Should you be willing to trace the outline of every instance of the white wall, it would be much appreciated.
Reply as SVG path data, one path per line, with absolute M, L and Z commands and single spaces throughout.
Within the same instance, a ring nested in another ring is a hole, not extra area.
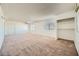
M 76 28 L 75 33 L 76 31 L 76 37 L 74 41 L 75 41 L 75 44 L 79 55 L 79 32 L 78 28 L 79 26 L 78 27 L 79 23 L 79 9 L 77 14 L 76 15 L 76 19 L 75 17 L 76 21 Z
M 73 17 L 76 16 L 74 15 L 74 11 L 69 11 L 69 12 L 66 12 L 58 15 L 56 15 L 53 17 L 53 15 L 51 15 L 51 17 L 48 16 L 47 18 L 44 17 L 44 19 L 42 18 L 42 20 L 50 19 L 52 17 L 52 19 L 55 24 L 55 25 L 56 26 L 55 29 L 51 31 L 48 31 L 44 29 L 45 21 L 41 21 L 36 23 L 33 23 L 31 27 L 32 27 L 32 32 L 41 34 L 41 35 L 51 36 L 51 37 L 55 37 L 57 39 L 57 35 L 59 34 L 57 33 L 57 20 L 66 19 L 66 18 L 72 18 Z M 62 36 L 65 37 L 65 39 L 67 38 L 67 39 L 70 39 L 73 40 L 75 38 L 73 37 L 74 36 L 74 31 L 73 30 L 67 31 L 67 33 L 66 32 L 64 34 L 66 34 L 67 35 L 67 37 L 64 36 Z M 60 35 L 62 35 L 63 31 L 60 32 Z M 70 27 L 73 26 L 74 24 L 73 24 L 72 25 L 70 24 Z M 70 22 L 74 23 L 71 21 Z M 65 25 L 67 25 L 66 23 Z M 68 26 L 66 26 L 67 28 Z M 69 34 L 68 32 L 70 32 Z M 70 35 L 71 33 L 72 35 Z M 69 23 L 69 22 L 68 23 Z M 69 25 L 69 24 L 68 25 Z
M 52 19 L 51 23 L 52 21 L 54 24 L 54 29 L 50 30 L 50 31 L 45 28 L 46 23 L 46 19 L 42 20 L 43 21 L 36 22 L 31 24 L 31 32 L 34 33 L 46 36 L 52 37 L 56 39 L 57 39 L 57 24 L 55 19 L 54 18 L 46 18 L 49 19 L 50 22 L 50 19 Z
M 4 19 L 2 18 L 3 14 L 1 9 L 1 5 L 0 8 L 0 48 L 1 48 L 4 38 Z
M 5 35 L 16 34 L 22 33 L 26 33 L 28 30 L 28 25 L 24 23 L 15 21 L 6 21 L 5 24 Z

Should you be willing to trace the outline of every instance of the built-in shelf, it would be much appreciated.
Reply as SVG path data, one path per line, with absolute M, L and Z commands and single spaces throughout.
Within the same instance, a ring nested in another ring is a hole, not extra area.
M 76 29 L 71 29 L 67 28 L 69 29 L 57 29 L 60 30 L 74 30 Z
M 57 20 L 57 22 L 60 22 L 64 20 L 74 19 L 74 17 L 70 17 L 72 18 L 66 18 Z
M 57 21 L 57 27 L 58 39 L 60 37 L 61 38 L 69 40 L 74 40 L 75 36 L 74 38 L 75 28 L 75 23 L 74 18 L 69 18 L 65 19 L 62 19 Z

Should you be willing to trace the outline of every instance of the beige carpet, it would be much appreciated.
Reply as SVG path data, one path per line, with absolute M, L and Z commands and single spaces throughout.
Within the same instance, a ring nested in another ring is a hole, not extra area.
M 0 52 L 0 55 L 5 56 L 20 56 L 18 55 L 25 56 L 65 56 L 63 55 L 67 56 L 70 56 L 75 55 L 73 56 L 77 55 L 77 53 L 73 42 L 62 40 L 54 40 L 54 38 L 52 38 L 48 37 L 35 34 L 29 33 L 25 33 L 27 34 L 23 34 L 13 35 L 5 36 L 5 40 L 3 44 L 2 48 Z

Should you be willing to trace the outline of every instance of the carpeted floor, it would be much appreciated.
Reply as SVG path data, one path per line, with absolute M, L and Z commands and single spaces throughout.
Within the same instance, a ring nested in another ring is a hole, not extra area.
M 18 55 L 25 56 L 76 56 L 77 54 L 75 47 L 73 42 L 62 40 L 54 40 L 54 38 L 52 38 L 44 36 L 34 34 L 30 33 L 26 33 L 28 34 L 23 34 L 13 35 L 5 36 L 5 41 L 4 42 L 1 50 L 0 53 L 1 56 L 20 56 Z

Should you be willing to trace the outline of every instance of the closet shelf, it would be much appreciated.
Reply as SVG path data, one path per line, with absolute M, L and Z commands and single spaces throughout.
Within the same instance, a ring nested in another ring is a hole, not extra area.
M 66 29 L 57 29 L 60 30 L 76 30 L 72 28 L 70 29 L 64 28 Z

